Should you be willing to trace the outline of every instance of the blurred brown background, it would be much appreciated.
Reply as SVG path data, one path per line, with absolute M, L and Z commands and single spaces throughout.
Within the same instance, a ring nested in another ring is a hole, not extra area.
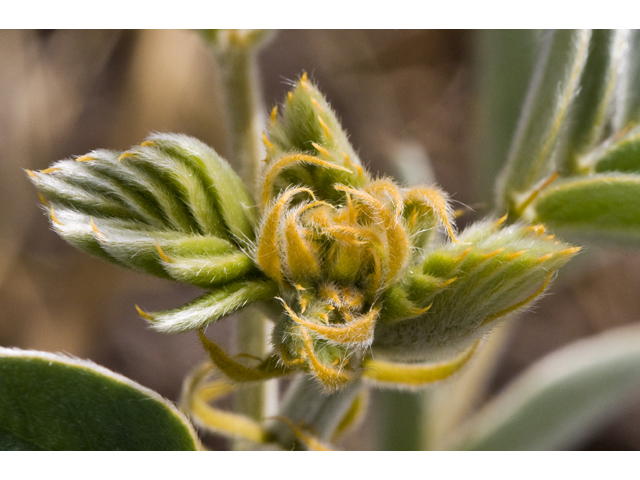
M 195 335 L 168 336 L 152 332 L 135 312 L 134 303 L 150 311 L 177 306 L 199 295 L 199 290 L 127 271 L 79 252 L 54 235 L 39 207 L 38 197 L 22 169 L 43 169 L 56 160 L 102 148 L 123 150 L 142 141 L 150 131 L 179 132 L 196 136 L 224 155 L 226 151 L 226 134 L 214 59 L 198 35 L 188 31 L 0 31 L 0 314 L 0 346 L 61 352 L 92 360 L 177 400 L 183 375 L 204 358 Z M 478 180 L 482 172 L 478 118 L 482 118 L 478 96 L 477 33 L 469 31 L 306 31 L 280 31 L 259 55 L 264 98 L 268 110 L 285 96 L 287 82 L 307 70 L 342 118 L 354 146 L 371 171 L 411 179 L 411 183 L 428 182 L 433 173 L 439 185 L 464 205 L 475 205 L 476 212 L 461 217 L 460 225 L 486 213 L 479 204 L 491 197 Z M 491 386 L 496 390 L 535 359 L 575 339 L 640 319 L 640 257 L 633 253 L 590 249 L 573 266 L 562 271 L 551 292 L 533 312 L 521 316 Z M 640 449 L 640 407 L 639 403 L 629 412 L 621 412 L 617 420 L 575 448 L 581 449 Z M 376 449 L 375 433 L 380 421 L 375 397 L 364 425 L 340 446 L 350 449 Z M 211 327 L 208 334 L 229 348 L 232 344 L 233 321 L 226 319 Z M 223 440 L 208 439 L 212 448 L 225 448 Z M 401 155 L 407 162 L 402 169 L 393 160 Z M 425 161 L 431 159 L 432 172 Z

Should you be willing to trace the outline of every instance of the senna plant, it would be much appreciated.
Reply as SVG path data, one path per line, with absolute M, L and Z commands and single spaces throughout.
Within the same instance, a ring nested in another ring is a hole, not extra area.
M 548 288 L 558 272 L 591 238 L 635 247 L 640 229 L 637 171 L 640 167 L 638 148 L 638 34 L 630 31 L 560 31 L 542 35 L 539 55 L 506 161 L 497 180 L 494 212 L 458 232 L 449 196 L 436 185 L 411 185 L 369 173 L 320 88 L 303 72 L 262 126 L 256 119 L 261 104 L 255 89 L 255 59 L 265 32 L 204 32 L 221 68 L 235 160 L 243 164 L 242 179 L 220 155 L 199 140 L 180 134 L 153 134 L 125 152 L 97 150 L 27 174 L 38 191 L 54 232 L 79 249 L 125 268 L 203 288 L 206 292 L 186 305 L 152 313 L 136 306 L 138 313 L 155 330 L 166 335 L 197 331 L 208 359 L 185 380 L 180 408 L 200 428 L 235 439 L 237 448 L 327 449 L 365 414 L 369 388 L 429 389 L 442 395 L 442 409 L 453 386 L 469 382 L 496 327 L 531 306 Z M 192 449 L 201 447 L 191 424 L 173 405 L 134 383 L 86 362 L 50 354 L 3 349 L 0 353 L 2 391 L 0 417 L 14 420 L 0 431 L 0 447 L 18 449 Z M 636 326 L 559 351 L 524 374 L 483 409 L 451 424 L 430 448 L 487 449 L 563 448 L 597 419 L 606 408 L 639 387 L 640 334 Z M 242 335 L 236 352 L 226 352 L 206 332 L 207 326 L 235 313 Z M 26 420 L 16 413 L 35 381 L 53 385 L 48 394 L 30 399 L 42 418 Z M 269 385 L 279 378 L 293 379 L 275 412 L 266 407 Z M 93 418 L 91 425 L 71 419 L 62 435 L 50 421 L 52 414 L 64 419 L 79 410 Z M 233 392 L 242 400 L 234 412 L 221 410 L 213 402 Z M 88 395 L 65 394 L 64 383 L 86 381 Z M 127 433 L 157 431 L 154 441 Z M 90 383 L 121 392 L 108 396 Z M 88 415 L 102 402 L 104 415 Z M 547 364 L 555 375 L 539 375 Z M 438 399 L 432 402 L 433 416 L 438 416 Z

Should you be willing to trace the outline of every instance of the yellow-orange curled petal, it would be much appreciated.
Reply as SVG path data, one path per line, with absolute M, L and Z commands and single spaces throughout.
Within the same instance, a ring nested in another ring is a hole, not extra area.
M 81 162 L 92 161 L 96 159 L 90 155 L 86 155 L 78 157 L 75 160 L 79 162 Z
M 284 232 L 286 259 L 286 263 L 291 279 L 308 278 L 313 278 L 318 276 L 320 272 L 320 267 L 318 259 L 310 244 L 299 231 L 301 229 L 296 220 L 295 214 L 288 214 L 285 219 Z
M 156 320 L 155 319 L 155 316 L 149 313 L 144 311 L 137 305 L 135 305 L 135 307 L 139 315 L 147 320 L 152 321 Z
M 323 325 L 308 321 L 296 315 L 289 308 L 288 312 L 292 319 L 315 333 L 326 339 L 337 343 L 353 345 L 360 344 L 368 344 L 372 341 L 375 325 L 380 309 L 377 307 L 371 309 L 371 311 L 348 323 L 339 325 Z
M 279 282 L 283 280 L 282 270 L 278 253 L 279 247 L 277 234 L 279 225 L 285 209 L 292 197 L 297 194 L 303 192 L 308 193 L 315 201 L 315 196 L 310 189 L 301 187 L 284 192 L 280 196 L 266 216 L 266 218 L 260 230 L 255 257 L 256 263 L 265 274 Z
M 162 249 L 159 243 L 156 240 L 156 244 L 158 252 L 162 260 L 167 263 L 171 263 L 174 261 L 169 257 L 168 257 L 164 251 Z
M 320 115 L 318 115 L 318 120 L 320 124 L 323 129 L 327 139 L 333 139 L 333 134 Z
M 133 152 L 128 151 L 123 153 L 118 157 L 117 161 L 119 162 L 124 159 L 127 158 L 132 158 L 136 156 L 137 155 Z
M 507 261 L 511 261 L 516 259 L 521 256 L 528 251 L 526 250 L 519 250 L 521 251 L 514 252 L 508 255 L 507 255 L 506 259 Z
M 330 153 L 327 149 L 320 145 L 314 142 L 311 142 L 313 147 L 320 153 L 326 156 L 326 157 L 330 157 Z
M 426 386 L 432 383 L 446 379 L 460 370 L 472 358 L 480 343 L 479 339 L 469 348 L 461 354 L 452 360 L 434 364 L 416 364 L 398 363 L 386 361 L 369 357 L 364 361 L 365 370 L 362 376 L 366 379 L 385 384 L 395 385 L 399 387 L 416 388 Z
M 299 352 L 300 358 L 291 358 L 286 351 L 286 350 L 282 344 L 279 349 L 280 351 L 280 357 L 282 361 L 286 366 L 290 367 L 294 367 L 300 365 L 302 365 L 306 363 L 302 357 L 305 355 L 303 351 Z
M 352 173 L 344 167 L 323 160 L 315 156 L 300 154 L 291 154 L 283 157 L 272 165 L 264 180 L 262 200 L 265 205 L 268 201 L 270 196 L 273 183 L 275 179 L 280 172 L 293 164 L 300 163 L 308 163 L 331 169 Z
M 492 228 L 495 229 L 497 229 L 504 224 L 508 217 L 508 213 L 501 217 L 492 224 Z
M 549 259 L 553 257 L 554 255 L 553 253 L 549 253 L 549 254 L 544 255 L 541 257 L 537 259 L 537 263 L 542 263 Z
M 473 247 L 469 247 L 467 248 L 457 256 L 455 257 L 454 261 L 457 263 L 459 263 L 472 251 Z
M 268 139 L 265 133 L 266 132 L 262 132 L 262 141 L 264 145 L 268 152 L 272 152 L 274 150 L 274 146 Z
M 325 110 L 323 106 L 319 104 L 319 102 L 314 98 L 310 98 L 311 102 L 316 109 L 317 110 L 320 112 L 325 112 Z
M 540 224 L 536 224 L 538 225 L 534 225 L 527 227 L 526 226 L 526 230 L 531 231 L 533 232 L 539 236 L 543 235 L 546 231 L 544 226 Z
M 247 367 L 237 362 L 228 355 L 217 345 L 206 337 L 201 328 L 199 334 L 200 341 L 207 352 L 213 364 L 226 376 L 230 379 L 236 382 L 249 382 L 260 381 L 285 375 L 289 372 L 281 367 L 269 371 L 265 371 L 254 368 Z
M 270 116 L 270 120 L 272 123 L 276 121 L 277 116 L 278 112 L 278 107 L 276 104 L 271 111 Z
M 441 283 L 439 287 L 444 288 L 456 281 L 459 278 L 456 276 Z
M 460 243 L 457 239 L 455 233 L 450 217 L 451 217 L 450 208 L 447 202 L 443 196 L 435 190 L 427 188 L 415 188 L 405 192 L 405 197 L 408 201 L 413 202 L 423 203 L 429 206 L 433 211 L 440 222 L 444 227 L 451 240 L 455 243 Z
M 353 377 L 341 369 L 333 369 L 322 364 L 315 354 L 311 338 L 305 329 L 301 328 L 300 330 L 302 334 L 305 346 L 305 351 L 310 363 L 310 365 L 316 376 L 328 390 L 335 390 L 345 385 Z
M 507 308 L 488 317 L 483 321 L 482 326 L 490 322 L 506 315 L 526 305 L 542 294 L 550 281 L 553 274 L 554 273 L 550 273 L 546 278 L 542 286 L 531 295 L 523 300 Z
M 55 167 L 51 167 L 40 171 L 40 173 L 44 174 L 48 174 L 53 172 L 56 171 L 60 170 L 59 168 Z
M 51 220 L 55 223 L 59 225 L 63 225 L 62 224 L 57 218 L 55 214 L 54 209 L 52 206 L 50 209 L 50 214 Z
M 106 238 L 106 236 L 100 231 L 99 231 L 94 222 L 93 218 L 91 216 L 90 221 L 90 225 L 96 236 L 102 239 Z
M 281 416 L 269 417 L 281 421 L 289 426 L 296 438 L 305 446 L 312 451 L 332 451 L 333 449 L 315 437 L 307 433 L 301 428 L 297 426 L 289 419 L 285 417 Z
M 485 259 L 488 259 L 493 257 L 499 254 L 505 250 L 504 246 L 493 251 L 482 255 Z
M 401 195 L 396 185 L 392 182 L 388 180 L 378 180 L 370 183 L 366 188 L 368 192 L 374 195 L 378 192 L 382 192 L 388 195 L 391 200 L 394 207 L 398 216 L 402 213 L 404 206 L 403 200 Z

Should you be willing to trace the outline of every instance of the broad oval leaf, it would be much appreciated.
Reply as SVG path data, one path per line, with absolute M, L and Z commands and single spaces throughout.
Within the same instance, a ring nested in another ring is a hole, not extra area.
M 0 347 L 0 450 L 196 450 L 200 446 L 195 431 L 187 419 L 175 406 L 155 392 L 92 362 L 45 352 L 4 348 Z
M 547 450 L 569 448 L 619 413 L 624 406 L 637 397 L 640 392 L 640 323 L 605 332 L 592 338 L 579 341 L 549 355 L 532 366 L 496 397 L 468 423 L 464 437 L 453 447 L 462 450 Z
M 565 238 L 580 240 L 589 240 L 612 243 L 624 246 L 640 246 L 640 176 L 611 173 L 590 176 L 585 178 L 570 178 L 545 189 L 539 196 L 534 206 L 534 220 L 543 223 Z

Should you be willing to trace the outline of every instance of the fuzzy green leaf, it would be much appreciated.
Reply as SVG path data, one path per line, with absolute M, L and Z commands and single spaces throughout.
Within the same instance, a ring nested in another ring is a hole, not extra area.
M 496 321 L 515 311 L 527 307 L 545 288 L 551 274 L 569 260 L 579 249 L 558 241 L 548 234 L 541 225 L 535 226 L 513 225 L 499 229 L 495 221 L 483 221 L 466 228 L 458 238 L 464 244 L 447 244 L 429 253 L 421 264 L 409 270 L 400 284 L 387 292 L 379 321 L 376 326 L 373 351 L 400 361 L 426 361 L 463 350 L 494 326 Z
M 455 447 L 462 450 L 547 450 L 571 448 L 580 440 L 621 412 L 622 408 L 638 397 L 640 390 L 640 323 L 606 332 L 595 337 L 577 342 L 551 354 L 534 364 L 507 387 L 470 421 L 463 437 Z
M 498 196 L 497 202 L 500 209 L 507 207 L 519 216 L 520 196 L 526 194 L 540 181 L 557 169 L 556 152 L 566 136 L 567 130 L 565 120 L 579 87 L 581 75 L 588 55 L 588 49 L 591 32 L 586 30 L 559 30 L 544 33 L 540 55 L 522 111 L 514 140 L 511 146 L 508 161 L 499 181 Z
M 536 220 L 544 223 L 566 238 L 583 239 L 611 243 L 623 246 L 640 246 L 640 176 L 610 173 L 596 175 L 584 178 L 571 178 L 554 184 L 542 192 L 535 203 L 533 214 Z
M 175 406 L 156 393 L 128 379 L 90 362 L 51 353 L 0 348 L 0 449 L 5 450 L 197 450 L 199 443 L 195 431 L 186 418 Z
M 577 158 L 590 151 L 611 132 L 611 122 L 614 111 L 616 96 L 616 87 L 623 73 L 624 55 L 629 35 L 626 30 L 593 30 L 587 62 L 585 66 L 572 115 L 572 121 L 567 159 L 567 166 L 570 171 L 578 169 Z
M 328 163 L 342 168 L 342 170 L 328 168 L 306 162 L 305 164 L 293 163 L 282 169 L 274 180 L 269 182 L 269 190 L 265 195 L 269 199 L 273 199 L 281 192 L 292 185 L 301 185 L 311 187 L 321 198 L 330 199 L 340 198 L 344 195 L 333 188 L 333 184 L 345 184 L 356 187 L 362 186 L 369 180 L 367 172 L 362 169 L 361 163 L 335 113 L 320 91 L 307 79 L 305 74 L 296 85 L 282 106 L 278 115 L 273 115 L 266 132 L 267 140 L 267 168 L 271 168 L 285 157 L 294 154 L 302 154 L 316 157 Z
M 253 302 L 271 300 L 277 293 L 277 286 L 274 282 L 262 281 L 248 281 L 231 283 L 207 293 L 187 304 L 181 307 L 164 311 L 148 313 L 140 311 L 141 315 L 151 322 L 153 328 L 164 333 L 180 333 L 200 329 L 237 310 Z
M 242 252 L 251 246 L 256 221 L 252 198 L 231 167 L 211 149 L 197 140 L 183 135 L 164 134 L 150 136 L 143 144 L 120 155 L 114 152 L 100 150 L 75 160 L 65 160 L 55 163 L 52 168 L 39 172 L 28 172 L 33 182 L 46 199 L 46 207 L 51 217 L 53 229 L 71 244 L 84 251 L 127 268 L 204 287 L 211 287 L 243 277 L 255 270 L 249 256 Z
M 582 168 L 589 168 L 598 173 L 613 171 L 632 173 L 636 173 L 640 172 L 640 127 L 635 127 L 613 142 L 607 142 L 601 147 L 595 150 L 581 161 Z

